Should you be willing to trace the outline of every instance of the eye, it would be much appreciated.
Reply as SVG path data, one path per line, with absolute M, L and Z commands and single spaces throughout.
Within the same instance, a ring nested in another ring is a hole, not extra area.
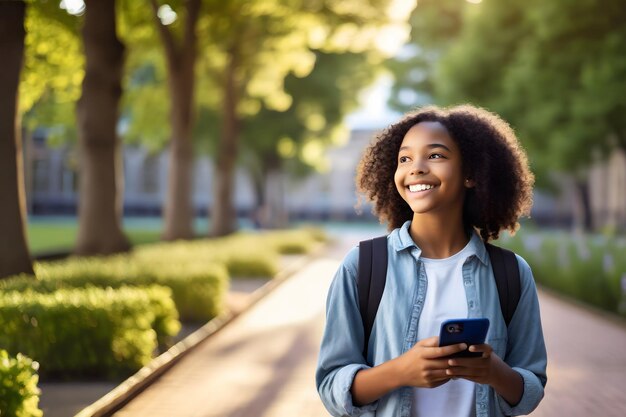
M 411 161 L 409 160 L 411 159 L 407 156 L 400 156 L 398 160 L 400 162 L 398 163 L 403 163 Z
M 429 156 L 429 159 L 441 159 L 445 158 L 445 156 L 439 153 L 434 153 Z

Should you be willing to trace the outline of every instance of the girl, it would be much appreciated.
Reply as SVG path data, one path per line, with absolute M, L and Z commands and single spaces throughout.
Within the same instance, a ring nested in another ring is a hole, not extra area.
M 466 105 L 446 109 L 428 107 L 409 114 L 383 132 L 367 150 L 358 168 L 357 186 L 374 203 L 374 212 L 392 230 L 387 239 L 388 259 L 387 280 L 369 340 L 368 358 L 363 357 L 364 331 L 359 310 L 356 282 L 358 262 L 358 247 L 350 251 L 337 272 L 328 294 L 326 327 L 321 347 L 316 377 L 318 391 L 326 407 L 333 416 L 390 416 L 398 417 L 505 416 L 529 414 L 542 399 L 546 380 L 546 353 L 542 332 L 536 290 L 530 267 L 517 255 L 520 272 L 521 294 L 518 306 L 507 329 L 500 308 L 498 294 L 484 242 L 497 238 L 502 230 L 516 231 L 519 217 L 530 212 L 534 177 L 529 170 L 526 156 L 510 127 L 496 115 L 480 108 Z M 447 356 L 468 348 L 464 344 L 438 347 L 439 326 L 448 318 L 486 317 L 491 322 L 486 344 L 469 346 L 469 351 L 482 353 L 481 357 L 452 359 Z

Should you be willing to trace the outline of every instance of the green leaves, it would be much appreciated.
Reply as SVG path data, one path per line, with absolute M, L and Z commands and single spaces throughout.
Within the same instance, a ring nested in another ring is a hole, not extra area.
M 0 350 L 0 408 L 2 415 L 20 417 L 39 417 L 44 415 L 38 406 L 40 390 L 37 387 L 38 378 L 37 373 L 39 364 L 33 361 L 29 358 L 19 353 L 15 357 L 9 356 L 6 350 Z
M 407 89 L 431 95 L 433 101 L 446 105 L 469 101 L 498 112 L 513 125 L 529 152 L 534 169 L 555 169 L 573 172 L 591 164 L 592 148 L 606 155 L 613 147 L 626 145 L 626 123 L 621 115 L 626 111 L 626 96 L 620 92 L 626 91 L 626 10 L 619 0 L 605 1 L 600 9 L 594 0 L 576 1 L 558 0 L 549 2 L 516 0 L 505 2 L 485 0 L 481 4 L 459 6 L 458 2 L 420 2 L 413 16 L 413 33 L 412 44 L 417 52 L 411 60 L 397 60 L 392 63 L 396 76 L 395 107 L 404 107 L 399 92 Z M 416 68 L 422 69 L 425 79 L 412 77 Z
M 20 89 L 19 111 L 26 116 L 25 121 L 31 129 L 37 126 L 70 125 L 75 125 L 74 104 L 80 95 L 82 80 L 84 76 L 84 57 L 75 26 L 68 23 L 69 19 L 78 20 L 74 17 L 68 18 L 62 15 L 67 13 L 63 11 L 49 15 L 44 15 L 47 11 L 43 2 L 41 7 L 32 4 L 27 8 L 25 50 L 25 58 Z

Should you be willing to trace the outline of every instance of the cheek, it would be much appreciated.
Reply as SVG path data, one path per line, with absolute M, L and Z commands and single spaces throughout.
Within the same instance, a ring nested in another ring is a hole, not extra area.
M 399 171 L 400 170 L 396 170 L 394 174 L 394 181 L 397 191 L 399 192 L 404 188 L 403 181 L 403 177 Z

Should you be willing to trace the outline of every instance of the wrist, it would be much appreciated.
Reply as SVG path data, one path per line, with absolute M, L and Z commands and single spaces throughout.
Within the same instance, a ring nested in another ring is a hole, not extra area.
M 407 367 L 405 364 L 405 360 L 404 355 L 402 355 L 388 362 L 390 373 L 389 371 L 389 375 L 388 381 L 390 385 L 389 388 L 392 390 L 408 385 L 408 379 L 406 376 L 407 372 L 406 371 Z
M 493 387 L 497 394 L 504 398 L 509 404 L 514 405 L 520 402 L 523 391 L 523 377 L 499 357 L 496 356 L 491 358 L 494 362 L 494 366 L 491 379 L 488 384 Z

